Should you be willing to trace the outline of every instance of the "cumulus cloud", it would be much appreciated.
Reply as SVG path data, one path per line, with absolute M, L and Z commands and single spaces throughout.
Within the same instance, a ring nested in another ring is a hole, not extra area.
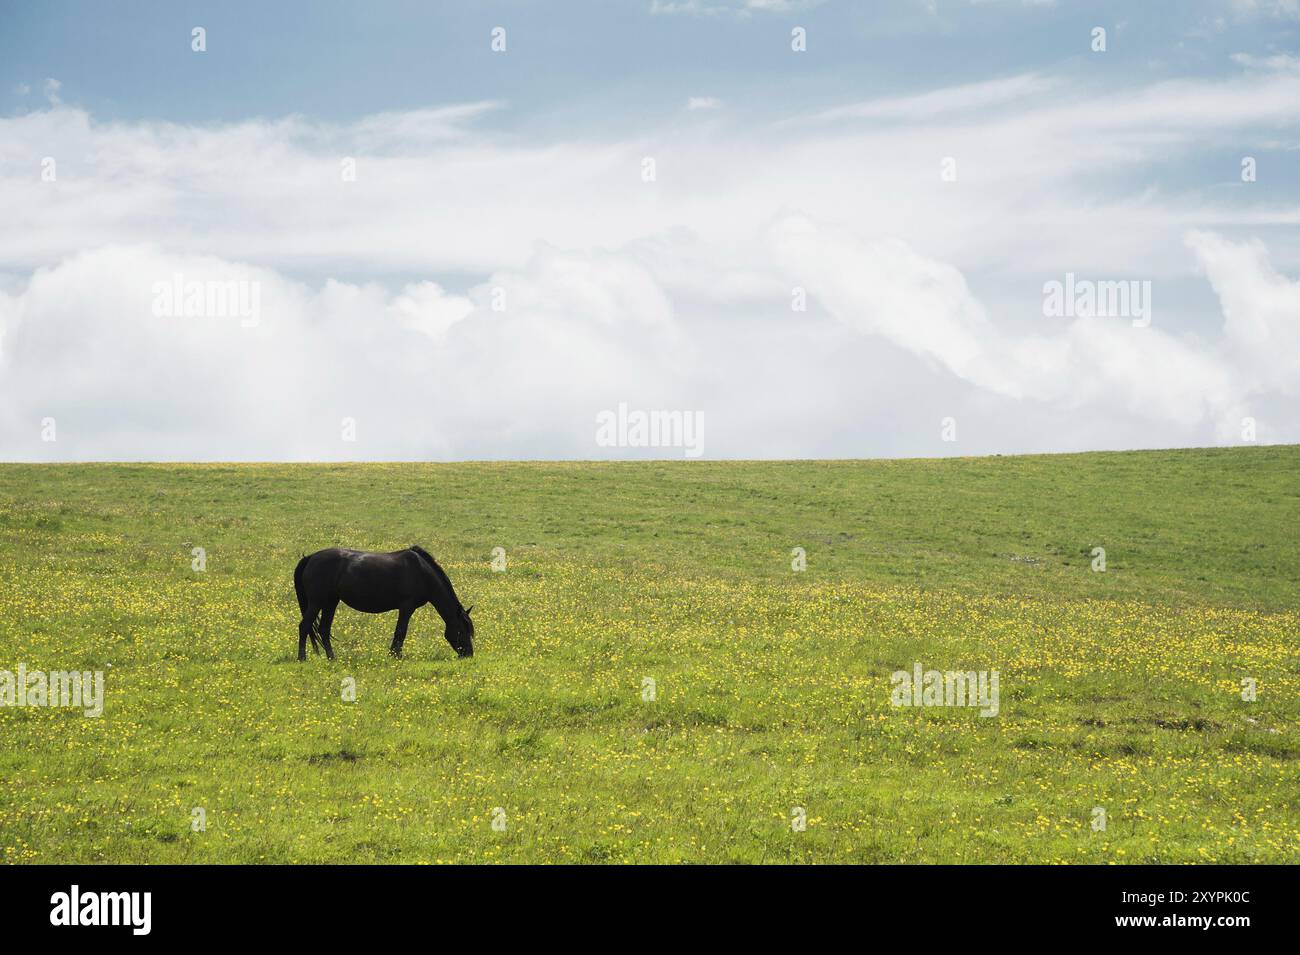
M 1055 332 L 1013 336 L 994 325 L 958 270 L 920 254 L 898 239 L 865 241 L 842 230 L 820 228 L 803 216 L 780 220 L 771 230 L 778 258 L 793 275 L 802 276 L 832 317 L 861 332 L 881 337 L 984 390 L 1013 398 L 1056 403 L 1073 409 L 1111 407 L 1135 416 L 1191 430 L 1205 420 L 1220 425 L 1240 410 L 1256 357 L 1230 347 L 1227 354 L 1191 346 L 1155 327 L 1136 327 L 1127 317 L 1081 316 Z M 1276 326 L 1296 315 L 1297 286 L 1268 273 L 1259 260 L 1260 246 L 1238 247 L 1210 234 L 1196 234 L 1190 240 L 1203 258 L 1215 261 L 1215 273 L 1231 284 L 1232 298 L 1246 300 L 1244 307 L 1224 297 L 1228 342 L 1280 345 L 1288 366 L 1300 355 L 1294 324 L 1283 332 Z M 1233 309 L 1250 311 L 1249 317 L 1232 318 Z M 1283 388 L 1280 378 L 1269 386 Z
M 540 246 L 522 269 L 499 272 L 459 293 L 425 281 L 396 289 L 328 280 L 316 288 L 257 267 L 143 247 L 107 247 L 37 272 L 18 294 L 0 294 L 0 438 L 16 459 L 272 459 L 597 457 L 626 454 L 594 444 L 595 416 L 626 401 L 637 407 L 703 411 L 715 420 L 706 456 L 807 454 L 817 432 L 881 428 L 900 409 L 853 405 L 857 375 L 887 379 L 912 359 L 945 410 L 960 412 L 982 393 L 1006 414 L 1032 418 L 1047 409 L 1117 422 L 1123 434 L 1145 420 L 1163 435 L 1195 435 L 1202 427 L 1228 441 L 1254 395 L 1294 394 L 1296 284 L 1273 272 L 1262 247 L 1200 232 L 1187 238 L 1224 303 L 1223 345 L 1208 350 L 1130 322 L 1080 318 L 1052 332 L 1015 337 L 997 329 L 959 271 L 894 239 L 868 239 L 791 214 L 769 227 L 773 267 L 795 280 L 853 339 L 827 342 L 811 316 L 750 324 L 764 351 L 780 357 L 778 373 L 750 349 L 700 328 L 698 313 L 685 325 L 659 279 L 632 253 L 578 252 Z M 250 327 L 237 315 L 157 314 L 158 289 L 174 283 L 256 283 L 261 314 Z M 41 441 L 41 421 L 55 419 L 58 441 Z M 354 422 L 356 440 L 343 440 L 343 419 Z M 1073 447 L 1067 434 L 1048 446 Z
M 918 254 L 897 237 L 865 242 L 843 229 L 821 228 L 805 216 L 788 216 L 776 223 L 770 231 L 777 259 L 792 277 L 799 277 L 833 316 L 860 332 L 880 336 L 906 350 L 933 361 L 958 376 L 990 390 L 1014 394 L 1019 390 L 988 364 L 985 355 L 988 339 L 996 334 L 979 302 L 973 298 L 961 273 L 951 266 Z
M 1266 246 L 1258 240 L 1234 242 L 1212 232 L 1194 231 L 1187 234 L 1186 243 L 1195 253 L 1221 304 L 1227 348 L 1239 368 L 1243 381 L 1256 391 L 1275 391 L 1294 396 L 1300 393 L 1300 282 L 1288 279 L 1273 269 Z
M 652 277 L 629 260 L 606 254 L 567 253 L 542 247 L 521 271 L 500 274 L 458 296 L 431 282 L 413 283 L 392 294 L 375 283 L 359 285 L 330 279 L 316 289 L 267 270 L 207 257 L 174 255 L 149 247 L 105 247 L 38 271 L 20 294 L 0 296 L 0 365 L 5 399 L 0 424 L 5 447 L 19 458 L 313 459 L 539 456 L 592 456 L 595 413 L 619 400 L 658 402 L 671 393 L 674 371 L 688 359 L 670 305 Z M 258 311 L 253 321 L 232 308 L 220 315 L 198 302 L 194 315 L 158 302 L 171 285 L 199 288 L 243 284 L 255 287 Z M 56 441 L 42 442 L 40 421 L 55 419 Z M 343 419 L 353 420 L 357 440 L 343 441 Z

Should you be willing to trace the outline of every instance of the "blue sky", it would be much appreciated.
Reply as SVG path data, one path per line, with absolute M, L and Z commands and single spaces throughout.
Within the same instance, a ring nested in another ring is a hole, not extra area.
M 0 201 L 10 220 L 0 242 L 0 445 L 11 458 L 460 458 L 681 456 L 677 448 L 608 448 L 593 442 L 594 418 L 621 403 L 702 413 L 707 457 L 837 457 L 966 454 L 1298 440 L 1300 400 L 1300 1 L 1206 0 L 1175 4 L 912 0 L 864 4 L 647 0 L 621 3 L 0 4 Z M 189 281 L 257 285 L 261 312 L 256 326 L 153 315 L 153 288 L 182 273 Z M 1044 287 L 1067 276 L 1151 286 L 1152 317 L 1045 315 Z M 339 419 L 358 420 L 357 438 L 340 444 Z M 39 421 L 58 419 L 63 437 L 44 441 Z M 490 50 L 490 30 L 507 29 L 507 52 Z M 207 29 L 207 51 L 190 50 L 192 27 Z M 790 50 L 792 28 L 807 30 L 807 52 Z M 299 395 L 313 395 L 314 418 L 294 409 Z M 1093 28 L 1106 29 L 1106 52 L 1091 50 Z M 956 440 L 944 439 L 940 421 L 956 420 Z
M 650 0 L 561 3 L 355 3 L 330 0 L 308 4 L 139 2 L 111 5 L 54 0 L 42 4 L 4 3 L 0 67 L 7 90 L 51 76 L 60 78 L 68 95 L 99 117 L 204 122 L 303 113 L 325 119 L 348 120 L 373 112 L 483 99 L 508 99 L 513 107 L 505 123 L 552 115 L 594 129 L 631 121 L 633 116 L 600 114 L 594 104 L 637 106 L 659 115 L 702 88 L 756 111 L 958 85 L 995 75 L 1053 68 L 1082 71 L 1102 66 L 1117 87 L 1128 79 L 1231 73 L 1233 52 L 1294 52 L 1300 44 L 1300 20 L 1247 4 L 1202 0 L 1175 4 L 967 2 L 887 0 L 865 4 L 794 4 L 769 12 L 661 13 Z M 1098 24 L 1111 28 L 1114 41 L 1103 64 L 1089 56 L 1089 30 Z M 788 29 L 797 24 L 809 30 L 812 57 L 788 57 Z M 187 38 L 194 24 L 208 29 L 210 49 L 201 61 L 190 55 Z M 493 57 L 485 37 L 498 24 L 508 28 L 510 56 Z

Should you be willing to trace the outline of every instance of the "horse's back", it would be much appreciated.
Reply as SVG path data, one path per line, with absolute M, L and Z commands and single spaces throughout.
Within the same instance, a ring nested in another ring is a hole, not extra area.
M 391 561 L 396 564 L 402 552 L 372 552 L 342 547 L 330 547 L 315 552 L 307 557 L 308 568 L 331 566 L 344 568 L 362 563 L 387 563 Z
M 409 549 L 404 549 L 388 552 L 374 552 L 336 546 L 322 549 L 308 555 L 308 560 L 322 559 L 365 560 L 380 558 L 385 558 L 395 562 L 403 560 L 409 556 Z
M 423 586 L 418 559 L 408 550 L 388 552 L 372 552 L 332 546 L 310 555 L 306 571 L 309 589 L 317 599 L 326 602 L 341 600 L 353 609 L 371 613 L 386 612 L 408 603 L 414 598 L 423 596 Z

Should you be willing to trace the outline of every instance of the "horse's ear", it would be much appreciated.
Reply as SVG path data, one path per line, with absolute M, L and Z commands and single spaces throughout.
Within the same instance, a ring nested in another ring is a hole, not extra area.
M 468 615 L 472 612 L 474 605 L 471 605 L 466 611 L 466 615 Z

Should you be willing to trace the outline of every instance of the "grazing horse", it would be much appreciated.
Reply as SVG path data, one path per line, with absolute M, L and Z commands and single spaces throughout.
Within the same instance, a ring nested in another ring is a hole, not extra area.
M 417 545 L 403 550 L 388 553 L 366 552 L 342 548 L 327 548 L 302 558 L 294 570 L 294 584 L 302 616 L 299 628 L 298 660 L 306 660 L 306 642 L 310 637 L 315 652 L 319 653 L 318 636 L 330 661 L 334 659 L 331 641 L 332 622 L 339 600 L 356 610 L 369 613 L 400 611 L 390 649 L 393 656 L 400 658 L 410 619 L 415 610 L 430 602 L 446 622 L 445 639 L 460 657 L 472 657 L 474 629 L 469 610 L 461 605 L 446 574 L 431 555 Z

